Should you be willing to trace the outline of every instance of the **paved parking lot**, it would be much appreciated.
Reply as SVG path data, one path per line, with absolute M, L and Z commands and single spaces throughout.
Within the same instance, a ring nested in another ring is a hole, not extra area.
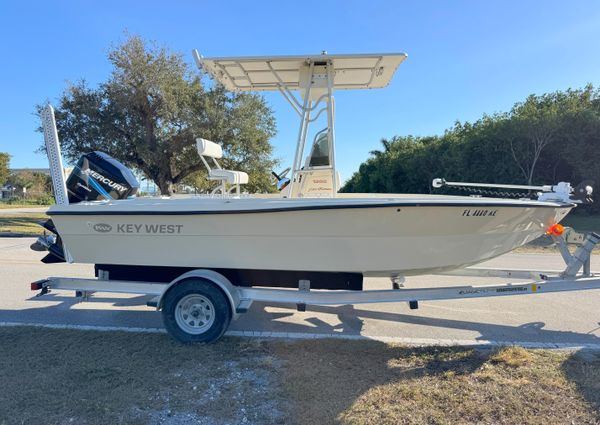
M 255 302 L 250 311 L 231 325 L 232 332 L 255 332 L 260 335 L 289 333 L 293 335 L 332 334 L 351 337 L 359 335 L 378 338 L 388 338 L 411 342 L 471 342 L 492 341 L 540 344 L 549 343 L 571 345 L 600 345 L 600 289 L 581 292 L 444 301 L 421 302 L 419 310 L 410 310 L 406 304 L 388 304 L 344 306 L 308 307 L 307 312 L 298 312 L 293 308 L 274 307 Z M 43 297 L 36 297 L 29 289 L 29 282 L 50 276 L 93 277 L 93 267 L 88 265 L 66 264 L 45 265 L 39 261 L 43 254 L 29 250 L 32 238 L 0 238 L 0 322 L 139 328 L 162 328 L 161 314 L 145 306 L 146 297 L 97 293 L 90 302 L 78 302 L 72 292 L 56 291 Z M 537 254 L 509 254 L 487 263 L 491 267 L 542 269 L 556 269 L 562 266 L 559 255 Z M 442 282 L 446 284 L 471 284 L 501 281 L 494 279 L 424 276 L 408 279 L 406 287 L 424 286 Z M 367 288 L 389 288 L 389 281 L 385 279 L 366 279 Z M 592 269 L 597 270 L 599 255 L 592 259 Z

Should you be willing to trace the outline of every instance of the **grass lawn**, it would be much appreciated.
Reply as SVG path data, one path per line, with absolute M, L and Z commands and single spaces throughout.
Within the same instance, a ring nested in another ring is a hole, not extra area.
M 0 209 L 4 209 L 25 208 L 42 208 L 50 206 L 51 205 L 30 204 L 16 204 L 4 202 L 0 201 Z
M 509 347 L 496 351 L 461 348 L 411 348 L 371 341 L 350 341 L 330 340 L 288 341 L 227 338 L 213 345 L 183 346 L 160 334 L 134 334 L 13 327 L 0 329 L 0 423 L 81 423 L 90 424 L 123 423 L 215 424 L 221 423 L 288 424 L 425 424 L 483 423 L 488 424 L 590 424 L 600 422 L 600 361 L 596 356 Z
M 33 213 L 31 214 L 0 214 L 0 233 L 19 233 L 36 235 L 43 234 L 44 229 L 37 223 L 48 218 L 45 214 L 37 213 Z
M 594 215 L 578 215 L 570 214 L 563 220 L 562 224 L 573 228 L 578 231 L 593 231 L 600 234 L 600 214 Z
M 50 204 L 46 204 L 28 203 L 17 203 L 2 201 L 0 199 L 0 210 L 12 208 L 46 208 L 50 206 Z

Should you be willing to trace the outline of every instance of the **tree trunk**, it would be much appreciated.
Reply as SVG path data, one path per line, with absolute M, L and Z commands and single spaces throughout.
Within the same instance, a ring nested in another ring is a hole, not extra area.
M 154 179 L 154 180 L 160 191 L 162 196 L 172 196 L 173 194 L 173 184 L 170 180 L 162 178 L 158 178 Z

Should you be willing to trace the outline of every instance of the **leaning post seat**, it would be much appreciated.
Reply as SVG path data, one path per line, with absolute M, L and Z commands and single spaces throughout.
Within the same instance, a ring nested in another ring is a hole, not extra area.
M 197 150 L 202 160 L 208 171 L 208 179 L 211 180 L 220 181 L 221 184 L 215 191 L 220 188 L 223 194 L 227 193 L 227 185 L 235 185 L 236 192 L 239 196 L 240 192 L 239 185 L 248 183 L 249 179 L 248 174 L 244 172 L 222 169 L 217 160 L 221 158 L 223 154 L 221 146 L 209 140 L 201 138 L 196 139 Z M 214 163 L 215 168 L 211 168 L 205 157 L 210 157 Z
M 229 184 L 247 184 L 249 179 L 247 173 L 239 171 L 235 171 L 222 169 L 212 169 L 209 173 L 208 180 L 225 180 Z
M 196 143 L 198 152 L 201 157 L 210 157 L 216 159 L 222 159 L 222 147 L 218 144 L 209 140 L 201 138 L 197 138 Z

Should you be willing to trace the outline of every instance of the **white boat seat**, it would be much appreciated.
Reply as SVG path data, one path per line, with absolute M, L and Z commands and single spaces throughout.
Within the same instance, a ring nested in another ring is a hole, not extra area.
M 224 181 L 229 184 L 233 184 L 237 185 L 242 184 L 247 184 L 249 180 L 248 174 L 244 172 L 239 171 L 235 171 L 223 169 L 211 169 L 208 176 L 209 180 L 217 180 Z
M 240 185 L 248 183 L 249 179 L 248 174 L 244 172 L 222 169 L 217 160 L 222 158 L 223 154 L 222 147 L 218 144 L 206 139 L 200 138 L 196 138 L 196 144 L 198 153 L 208 172 L 208 179 L 214 181 L 221 181 L 219 187 L 215 188 L 212 193 L 219 191 L 223 194 L 227 194 L 233 189 L 235 189 L 236 195 L 240 195 Z M 213 169 L 205 157 L 211 158 L 215 168 Z M 229 190 L 228 185 L 235 186 Z

